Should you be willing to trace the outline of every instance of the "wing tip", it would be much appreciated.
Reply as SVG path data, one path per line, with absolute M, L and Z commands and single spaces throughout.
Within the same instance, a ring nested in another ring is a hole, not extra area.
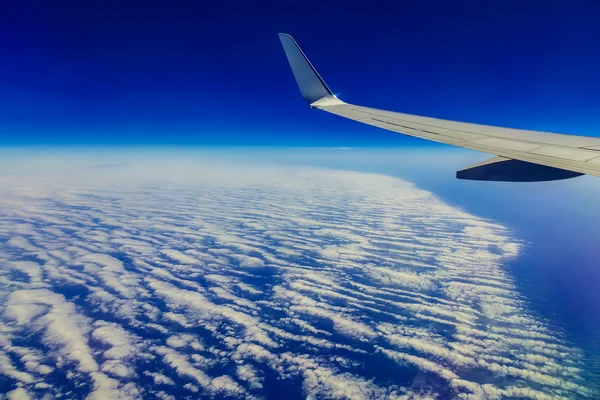
M 306 102 L 311 104 L 325 97 L 334 97 L 333 93 L 329 88 L 292 36 L 286 33 L 279 33 L 278 35 L 291 68 L 299 88 Z

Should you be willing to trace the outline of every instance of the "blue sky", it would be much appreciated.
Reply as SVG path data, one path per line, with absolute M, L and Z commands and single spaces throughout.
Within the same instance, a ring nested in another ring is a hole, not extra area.
M 356 2 L 352 1 L 218 2 L 124 2 L 31 1 L 26 3 L 4 1 L 0 19 L 0 41 L 0 146 L 31 145 L 83 145 L 380 146 L 425 145 L 423 141 L 405 138 L 308 109 L 299 95 L 276 34 L 283 31 L 293 34 L 333 90 L 346 101 L 393 110 L 489 124 L 592 135 L 598 132 L 600 58 L 596 56 L 600 26 L 596 23 L 600 8 L 594 1 L 511 1 L 493 2 L 466 1 Z

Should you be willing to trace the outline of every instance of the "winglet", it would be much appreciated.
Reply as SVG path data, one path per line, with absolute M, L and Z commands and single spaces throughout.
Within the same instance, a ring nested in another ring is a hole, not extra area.
M 314 103 L 324 98 L 336 99 L 336 98 L 293 38 L 292 36 L 280 32 L 279 37 L 291 68 L 299 88 L 304 99 L 310 104 Z

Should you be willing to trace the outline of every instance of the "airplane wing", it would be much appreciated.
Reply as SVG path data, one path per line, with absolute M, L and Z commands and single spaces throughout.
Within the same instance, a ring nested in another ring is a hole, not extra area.
M 290 35 L 281 33 L 279 36 L 288 60 L 302 95 L 311 107 L 366 124 L 406 135 L 474 150 L 495 155 L 489 160 L 469 167 L 457 172 L 457 178 L 472 180 L 525 182 L 547 181 L 572 178 L 585 174 L 600 176 L 600 138 L 589 137 L 515 129 L 459 122 L 370 108 L 346 103 L 338 99 L 331 91 L 295 41 Z

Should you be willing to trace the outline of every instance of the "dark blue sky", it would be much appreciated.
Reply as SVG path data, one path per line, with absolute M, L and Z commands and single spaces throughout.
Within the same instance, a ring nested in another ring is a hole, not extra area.
M 600 5 L 593 1 L 478 1 L 400 1 L 390 2 L 316 1 L 228 1 L 218 2 L 196 1 L 3 1 L 0 6 L 0 145 L 76 145 L 80 144 L 205 145 L 391 146 L 424 143 L 308 109 L 299 95 L 276 34 L 280 32 L 292 33 L 332 89 L 344 100 L 375 107 L 453 119 L 516 127 L 600 136 L 600 56 L 598 52 Z

